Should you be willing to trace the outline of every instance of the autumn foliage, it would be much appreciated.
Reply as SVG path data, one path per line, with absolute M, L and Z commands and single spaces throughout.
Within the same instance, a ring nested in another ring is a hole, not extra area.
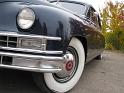
M 102 20 L 102 30 L 106 40 L 106 49 L 113 49 L 120 50 L 124 51 L 124 3 L 122 2 L 118 2 L 114 3 L 110 1 L 106 3 L 105 4 L 105 9 L 104 7 L 101 11 L 100 9 L 100 13 Z

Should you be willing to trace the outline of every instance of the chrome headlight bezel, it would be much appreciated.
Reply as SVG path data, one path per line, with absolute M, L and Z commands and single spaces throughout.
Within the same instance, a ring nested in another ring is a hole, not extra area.
M 36 17 L 34 11 L 30 8 L 25 8 L 23 9 L 19 12 L 19 13 L 17 17 L 17 23 L 20 28 L 25 30 L 31 28 L 33 25 L 35 21 Z

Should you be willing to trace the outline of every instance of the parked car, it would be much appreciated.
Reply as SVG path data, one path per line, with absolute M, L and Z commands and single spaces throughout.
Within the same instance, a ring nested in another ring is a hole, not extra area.
M 80 78 L 84 69 L 84 65 L 91 60 L 95 58 L 101 59 L 101 53 L 103 52 L 105 44 L 103 34 L 102 36 L 100 18 L 98 14 L 92 6 L 88 4 L 82 2 L 69 0 L 69 1 L 65 0 L 51 1 L 49 2 L 41 0 L 0 0 L 0 11 L 1 9 L 0 18 L 0 67 L 5 68 L 19 70 L 29 71 L 33 72 L 33 76 L 35 81 L 39 87 L 45 91 L 45 93 L 59 92 L 60 93 L 68 92 L 76 85 Z

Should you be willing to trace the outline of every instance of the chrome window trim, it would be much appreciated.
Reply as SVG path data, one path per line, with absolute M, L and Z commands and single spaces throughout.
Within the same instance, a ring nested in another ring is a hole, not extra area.
M 0 35 L 3 36 L 8 36 L 17 37 L 28 38 L 32 38 L 41 39 L 54 40 L 61 41 L 61 37 L 55 37 L 45 36 L 32 34 L 28 35 L 21 34 L 14 32 L 7 32 L 3 31 L 5 32 L 1 31 L 0 30 Z
M 0 49 L 7 50 L 15 51 L 20 52 L 18 51 L 23 52 L 28 52 L 35 53 L 48 54 L 63 54 L 63 51 L 44 51 L 31 49 L 18 48 L 6 47 L 0 47 Z

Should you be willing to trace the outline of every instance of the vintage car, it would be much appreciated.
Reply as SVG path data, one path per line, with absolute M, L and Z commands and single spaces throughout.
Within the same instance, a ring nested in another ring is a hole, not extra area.
M 35 81 L 40 88 L 46 92 L 43 93 L 55 93 L 53 92 L 62 93 L 67 92 L 71 90 L 76 84 L 79 80 L 81 76 L 84 69 L 84 65 L 91 60 L 95 58 L 101 59 L 101 53 L 103 52 L 105 44 L 103 34 L 102 36 L 100 18 L 98 14 L 92 6 L 88 4 L 82 2 L 70 0 L 69 1 L 65 0 L 46 1 L 44 0 L 0 0 L 0 11 L 1 9 L 0 16 L 0 68 L 14 69 L 17 70 L 32 71 L 33 75 Z

